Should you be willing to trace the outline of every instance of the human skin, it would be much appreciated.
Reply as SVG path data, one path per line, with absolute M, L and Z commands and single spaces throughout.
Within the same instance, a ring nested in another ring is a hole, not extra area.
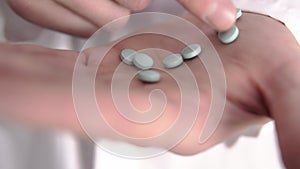
M 8 3 L 13 10 L 22 17 L 32 22 L 41 26 L 74 35 L 86 37 L 90 36 L 102 26 L 116 19 L 129 15 L 131 11 L 140 11 L 146 8 L 153 0 L 87 0 L 84 1 L 80 0 L 48 0 L 44 1 L 36 0 L 7 0 Z M 229 29 L 234 23 L 236 10 L 231 0 L 178 0 L 179 3 L 196 16 L 207 23 L 213 28 L 220 31 Z
M 208 141 L 203 144 L 199 144 L 199 135 L 203 127 L 203 123 L 208 112 L 211 97 L 209 80 L 203 66 L 199 60 L 193 60 L 186 62 L 195 75 L 201 95 L 200 110 L 199 114 L 203 115 L 198 117 L 190 133 L 176 146 L 170 150 L 181 155 L 192 155 L 203 151 L 223 141 L 229 137 L 240 133 L 251 125 L 264 123 L 270 119 L 275 120 L 276 127 L 283 160 L 287 168 L 300 168 L 299 158 L 300 152 L 297 145 L 300 141 L 299 132 L 300 104 L 298 104 L 300 88 L 300 47 L 288 29 L 281 23 L 269 17 L 245 12 L 237 24 L 240 29 L 240 35 L 237 41 L 229 45 L 224 45 L 217 39 L 216 32 L 204 23 L 191 16 L 185 17 L 199 27 L 208 37 L 218 52 L 223 64 L 227 82 L 226 104 L 221 123 Z M 84 137 L 86 133 L 81 127 L 77 118 L 72 99 L 72 77 L 75 63 L 79 53 L 75 51 L 65 51 L 45 48 L 33 45 L 2 43 L 0 47 L 0 94 L 1 119 L 9 121 L 22 123 L 36 128 L 53 129 L 66 129 Z M 150 85 L 139 82 L 137 79 L 133 80 L 130 95 L 135 106 L 142 107 L 149 104 L 147 98 L 152 89 L 157 88 L 162 89 L 166 94 L 168 102 L 164 116 L 156 122 L 151 124 L 142 126 L 134 125 L 123 119 L 118 114 L 111 101 L 110 84 L 115 67 L 120 63 L 119 54 L 122 48 L 132 47 L 138 49 L 159 47 L 176 52 L 184 46 L 170 38 L 146 34 L 129 38 L 116 45 L 107 55 L 101 64 L 96 79 L 96 95 L 99 106 L 104 105 L 102 113 L 113 128 L 129 136 L 138 137 L 146 137 L 160 133 L 177 118 L 175 112 L 178 108 L 178 88 L 172 79 L 165 74 L 162 74 L 162 82 Z M 85 50 L 84 54 L 88 62 L 80 64 L 91 63 L 88 58 L 99 50 L 97 48 Z M 95 127 L 95 134 L 99 137 L 111 137 L 108 132 Z M 91 130 L 94 124 L 98 123 L 96 119 L 90 118 Z M 169 142 L 173 138 L 163 141 L 155 144 L 159 146 Z

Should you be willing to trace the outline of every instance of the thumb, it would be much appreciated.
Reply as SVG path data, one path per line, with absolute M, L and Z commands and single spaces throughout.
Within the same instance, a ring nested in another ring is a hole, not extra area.
M 176 0 L 180 3 L 188 10 L 192 13 L 197 17 L 202 20 L 213 28 L 219 31 L 224 31 L 229 29 L 234 23 L 236 19 L 236 9 L 234 5 L 231 1 L 232 0 Z

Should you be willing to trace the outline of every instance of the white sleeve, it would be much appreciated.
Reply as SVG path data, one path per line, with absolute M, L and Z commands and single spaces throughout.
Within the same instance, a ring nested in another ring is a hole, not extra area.
M 264 14 L 274 18 L 284 23 L 290 30 L 293 34 L 297 40 L 300 45 L 300 1 L 298 0 L 233 0 L 233 1 L 237 7 L 242 9 L 243 10 Z

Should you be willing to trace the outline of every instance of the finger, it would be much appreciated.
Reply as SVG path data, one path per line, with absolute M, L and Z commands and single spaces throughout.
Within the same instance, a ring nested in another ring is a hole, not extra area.
M 68 8 L 79 15 L 85 18 L 96 25 L 100 27 L 114 20 L 124 16 L 128 16 L 131 12 L 126 8 L 121 6 L 110 0 L 91 0 L 87 1 L 77 0 L 54 0 L 58 3 L 61 4 L 67 8 Z
M 44 27 L 62 32 L 71 34 L 79 36 L 87 37 L 93 34 L 98 28 L 97 26 L 91 23 L 85 19 L 77 15 L 52 1 L 36 1 L 33 3 L 29 0 L 8 0 L 9 4 L 14 11 L 22 17 L 34 23 Z
M 180 3 L 188 10 L 196 16 L 211 26 L 215 29 L 219 31 L 224 31 L 229 29 L 234 23 L 236 19 L 236 8 L 235 8 L 233 3 L 229 0 L 178 0 L 179 4 Z
M 121 5 L 131 10 L 138 11 L 145 9 L 152 1 L 153 0 L 114 0 L 117 2 Z

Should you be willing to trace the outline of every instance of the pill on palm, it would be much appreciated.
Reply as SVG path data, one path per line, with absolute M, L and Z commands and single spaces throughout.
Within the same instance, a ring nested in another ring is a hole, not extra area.
M 136 51 L 132 49 L 123 49 L 121 52 L 120 56 L 122 61 L 127 64 L 129 65 L 133 65 L 133 61 L 136 53 Z
M 191 59 L 195 57 L 201 53 L 201 46 L 198 44 L 193 44 L 189 45 L 182 50 L 182 55 L 183 59 Z
M 231 43 L 237 39 L 239 34 L 239 30 L 237 26 L 234 25 L 233 27 L 228 30 L 224 32 L 220 32 L 218 33 L 218 37 L 222 43 L 223 42 L 224 44 L 228 44 Z
M 149 83 L 152 83 L 160 81 L 160 73 L 156 71 L 152 70 L 144 70 L 140 72 L 139 71 L 138 77 L 141 81 Z
M 173 68 L 174 68 L 182 64 L 183 63 L 183 59 L 181 54 L 171 54 L 164 58 L 163 63 L 165 67 L 170 69 Z
M 242 10 L 239 8 L 237 8 L 236 11 L 236 19 L 239 19 L 242 15 Z
M 153 65 L 154 63 L 153 59 L 149 56 L 145 54 L 141 53 L 137 53 L 134 58 L 133 61 L 134 65 L 138 68 L 144 70 L 150 69 Z

